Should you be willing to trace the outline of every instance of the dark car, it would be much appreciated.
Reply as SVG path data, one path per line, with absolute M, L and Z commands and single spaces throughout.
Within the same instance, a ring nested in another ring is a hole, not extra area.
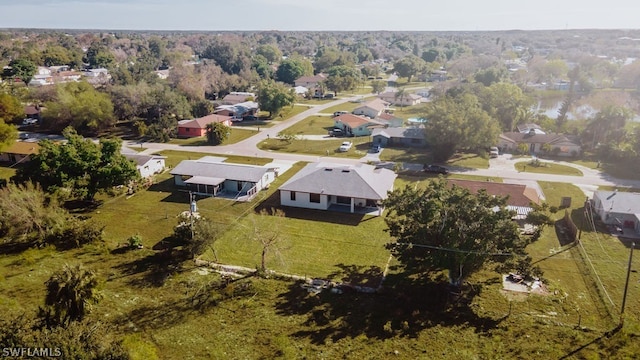
M 445 175 L 449 172 L 447 168 L 439 165 L 424 164 L 423 171 L 425 172 L 441 174 Z
M 243 120 L 246 121 L 257 121 L 258 119 L 259 118 L 253 115 L 245 115 L 247 116 L 243 116 Z
M 343 129 L 335 128 L 329 131 L 329 136 L 336 137 L 340 137 L 344 135 Z
M 371 152 L 374 153 L 379 153 L 381 150 L 381 146 L 379 145 L 373 145 L 371 148 Z

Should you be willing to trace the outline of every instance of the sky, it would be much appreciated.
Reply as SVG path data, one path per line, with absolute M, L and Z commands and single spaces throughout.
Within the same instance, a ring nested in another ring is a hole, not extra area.
M 570 29 L 640 29 L 640 1 L 636 0 L 430 0 L 0 0 L 0 28 L 104 29 L 103 30 L 254 30 L 373 31 L 377 30 L 404 31 L 452 31 Z

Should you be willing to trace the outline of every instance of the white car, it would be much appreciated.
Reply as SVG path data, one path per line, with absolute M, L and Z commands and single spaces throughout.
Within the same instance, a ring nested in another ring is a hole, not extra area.
M 348 141 L 344 141 L 339 148 L 339 151 L 342 152 L 346 152 L 351 149 L 352 145 L 352 143 Z
M 33 125 L 37 124 L 38 120 L 36 119 L 29 118 L 25 118 L 22 123 L 24 125 Z

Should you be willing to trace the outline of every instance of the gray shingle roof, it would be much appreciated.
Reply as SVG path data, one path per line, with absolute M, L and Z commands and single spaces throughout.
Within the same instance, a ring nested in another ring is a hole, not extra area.
M 387 192 L 393 190 L 393 184 L 397 175 L 393 171 L 386 169 L 377 169 L 373 166 L 365 164 L 348 165 L 325 163 L 310 163 L 280 187 L 280 190 L 322 194 L 368 199 L 381 200 L 387 198 Z
M 167 157 L 154 155 L 131 154 L 123 154 L 126 158 L 130 160 L 135 162 L 137 166 L 142 166 L 148 162 L 154 159 L 164 159 Z
M 259 182 L 266 173 L 272 169 L 269 168 L 256 166 L 237 164 L 223 163 L 219 163 L 207 161 L 193 160 L 183 160 L 171 172 L 172 175 L 178 175 L 195 176 L 211 178 L 222 178 L 232 180 L 254 182 Z
M 612 191 L 595 191 L 594 197 L 601 199 L 603 209 L 611 213 L 640 214 L 640 193 L 635 193 Z
M 536 134 L 513 132 L 506 132 L 500 135 L 501 138 L 517 143 L 538 143 L 543 144 L 548 143 L 554 145 L 579 145 L 578 141 L 573 139 L 572 135 L 556 134 Z

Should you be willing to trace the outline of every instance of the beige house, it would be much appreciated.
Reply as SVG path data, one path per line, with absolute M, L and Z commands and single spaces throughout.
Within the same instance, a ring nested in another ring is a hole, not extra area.
M 318 75 L 308 76 L 303 76 L 295 80 L 295 85 L 296 87 L 301 86 L 312 90 L 316 88 L 323 82 L 326 80 L 326 76 L 323 74 L 316 74 Z
M 549 153 L 561 156 L 578 156 L 581 152 L 581 147 L 576 139 L 572 135 L 556 134 L 540 134 L 533 131 L 527 133 L 513 132 L 508 132 L 504 133 L 499 136 L 498 145 L 502 152 L 515 152 L 518 148 L 520 144 L 527 144 L 529 154 Z
M 382 93 L 377 96 L 380 99 L 396 106 L 411 106 L 419 104 L 421 101 L 422 97 L 415 94 L 406 93 L 402 96 L 398 96 L 398 92 L 391 91 Z
M 381 99 L 374 99 L 354 109 L 353 114 L 366 116 L 371 118 L 375 118 L 383 114 L 388 107 L 389 103 Z
M 12 164 L 23 163 L 29 161 L 32 155 L 38 153 L 39 149 L 39 146 L 37 142 L 28 142 L 18 141 L 13 144 L 0 153 L 0 162 L 7 162 Z

